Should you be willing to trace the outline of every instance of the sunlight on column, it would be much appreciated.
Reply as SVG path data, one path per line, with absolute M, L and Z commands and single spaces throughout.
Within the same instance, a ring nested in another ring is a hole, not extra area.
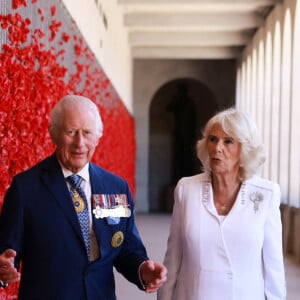
M 236 77 L 236 93 L 235 97 L 236 101 L 236 106 L 239 110 L 240 109 L 241 95 L 241 71 L 240 67 L 237 68 Z
M 251 69 L 252 62 L 251 57 L 252 56 L 248 55 L 246 65 L 246 106 L 244 110 L 245 112 L 250 113 L 250 108 L 252 97 L 252 86 L 251 81 L 252 77 L 251 75 L 252 67 Z
M 293 58 L 292 81 L 292 89 L 291 122 L 291 142 L 290 163 L 291 167 L 290 170 L 290 174 L 289 191 L 290 205 L 297 207 L 300 207 L 299 195 L 300 191 L 299 185 L 300 183 L 300 161 L 299 157 L 300 149 L 300 133 L 299 126 L 300 104 L 300 86 L 299 82 L 300 74 L 300 55 L 299 57 L 300 49 L 300 3 L 297 1 L 295 13 L 294 32 Z
M 241 110 L 245 109 L 246 103 L 246 88 L 247 90 L 246 83 L 246 66 L 245 62 L 242 63 L 241 72 L 241 95 L 240 108 Z
M 264 110 L 263 111 L 264 104 L 264 74 L 264 64 L 265 66 L 264 57 L 264 43 L 262 40 L 259 42 L 258 53 L 258 62 L 257 83 L 257 96 L 256 113 L 257 125 L 260 131 L 261 135 L 262 137 L 263 135 L 263 130 Z
M 255 112 L 255 108 L 257 104 L 258 101 L 257 96 L 257 53 L 256 49 L 253 49 L 252 55 L 251 74 L 251 91 L 252 89 L 251 96 L 249 110 L 249 112 L 253 118 L 254 117 L 256 121 L 257 119 L 257 117 Z
M 271 127 L 270 116 L 271 107 L 272 83 L 272 41 L 271 34 L 269 31 L 266 38 L 265 61 L 265 79 L 264 92 L 265 90 L 264 97 L 264 103 L 263 126 L 263 140 L 265 144 L 266 154 L 266 162 L 263 169 L 263 176 L 266 178 L 270 178 L 270 136 L 271 130 L 270 125 Z
M 270 178 L 278 183 L 279 177 L 278 173 L 279 167 L 279 118 L 280 114 L 279 110 L 280 98 L 280 89 L 281 55 L 281 30 L 279 21 L 277 21 L 275 26 L 274 39 L 273 49 L 272 76 L 272 89 L 271 112 L 270 116 L 271 118 L 270 153 Z
M 280 137 L 279 166 L 279 183 L 281 187 L 282 199 L 283 204 L 288 202 L 289 167 L 290 139 L 290 132 L 289 128 L 290 120 L 291 92 L 291 54 L 292 56 L 291 47 L 291 17 L 290 10 L 287 10 L 285 14 L 283 32 L 282 60 L 281 81 L 281 92 L 280 115 Z

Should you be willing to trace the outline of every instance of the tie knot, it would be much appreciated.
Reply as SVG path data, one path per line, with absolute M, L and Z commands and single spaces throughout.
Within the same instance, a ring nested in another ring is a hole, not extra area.
M 76 189 L 77 188 L 79 187 L 82 181 L 82 177 L 80 175 L 76 174 L 72 174 L 72 175 L 67 177 L 67 181 L 70 183 L 71 187 Z

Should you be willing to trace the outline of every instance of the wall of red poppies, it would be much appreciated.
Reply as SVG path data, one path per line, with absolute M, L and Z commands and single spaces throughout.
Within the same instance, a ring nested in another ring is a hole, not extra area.
M 0 157 L 0 208 L 3 201 L 3 197 L 14 175 L 19 172 L 33 165 L 54 151 L 47 130 L 49 112 L 56 102 L 66 94 L 78 94 L 86 96 L 93 100 L 98 106 L 104 123 L 104 134 L 95 153 L 93 161 L 105 168 L 127 179 L 134 195 L 135 189 L 134 175 L 135 171 L 135 150 L 134 121 L 116 92 L 113 86 L 84 40 L 74 22 L 59 0 L 44 1 L 40 0 L 1 0 L 0 21 L 1 25 L 0 38 Z M 18 284 L 13 284 L 6 289 L 0 291 L 0 299 L 17 299 Z

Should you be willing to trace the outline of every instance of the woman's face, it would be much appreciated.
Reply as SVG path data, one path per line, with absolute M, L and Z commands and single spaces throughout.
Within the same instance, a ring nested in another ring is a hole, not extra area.
M 240 165 L 241 147 L 241 143 L 240 143 L 225 133 L 220 125 L 214 125 L 209 133 L 207 141 L 207 146 L 209 158 L 209 164 L 213 174 L 232 174 L 236 175 L 238 173 Z

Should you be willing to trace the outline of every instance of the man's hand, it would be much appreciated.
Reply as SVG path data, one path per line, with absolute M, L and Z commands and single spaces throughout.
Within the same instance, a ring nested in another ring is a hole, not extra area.
M 167 278 L 167 270 L 165 266 L 159 263 L 150 260 L 146 260 L 141 266 L 140 271 L 141 278 L 143 281 L 146 287 L 145 291 L 148 293 L 156 292 L 157 291 L 159 287 L 161 287 L 166 280 Z
M 14 260 L 17 252 L 12 249 L 7 249 L 1 254 L 0 255 L 0 285 L 1 287 L 5 287 L 9 284 L 20 280 L 20 274 L 14 266 Z

